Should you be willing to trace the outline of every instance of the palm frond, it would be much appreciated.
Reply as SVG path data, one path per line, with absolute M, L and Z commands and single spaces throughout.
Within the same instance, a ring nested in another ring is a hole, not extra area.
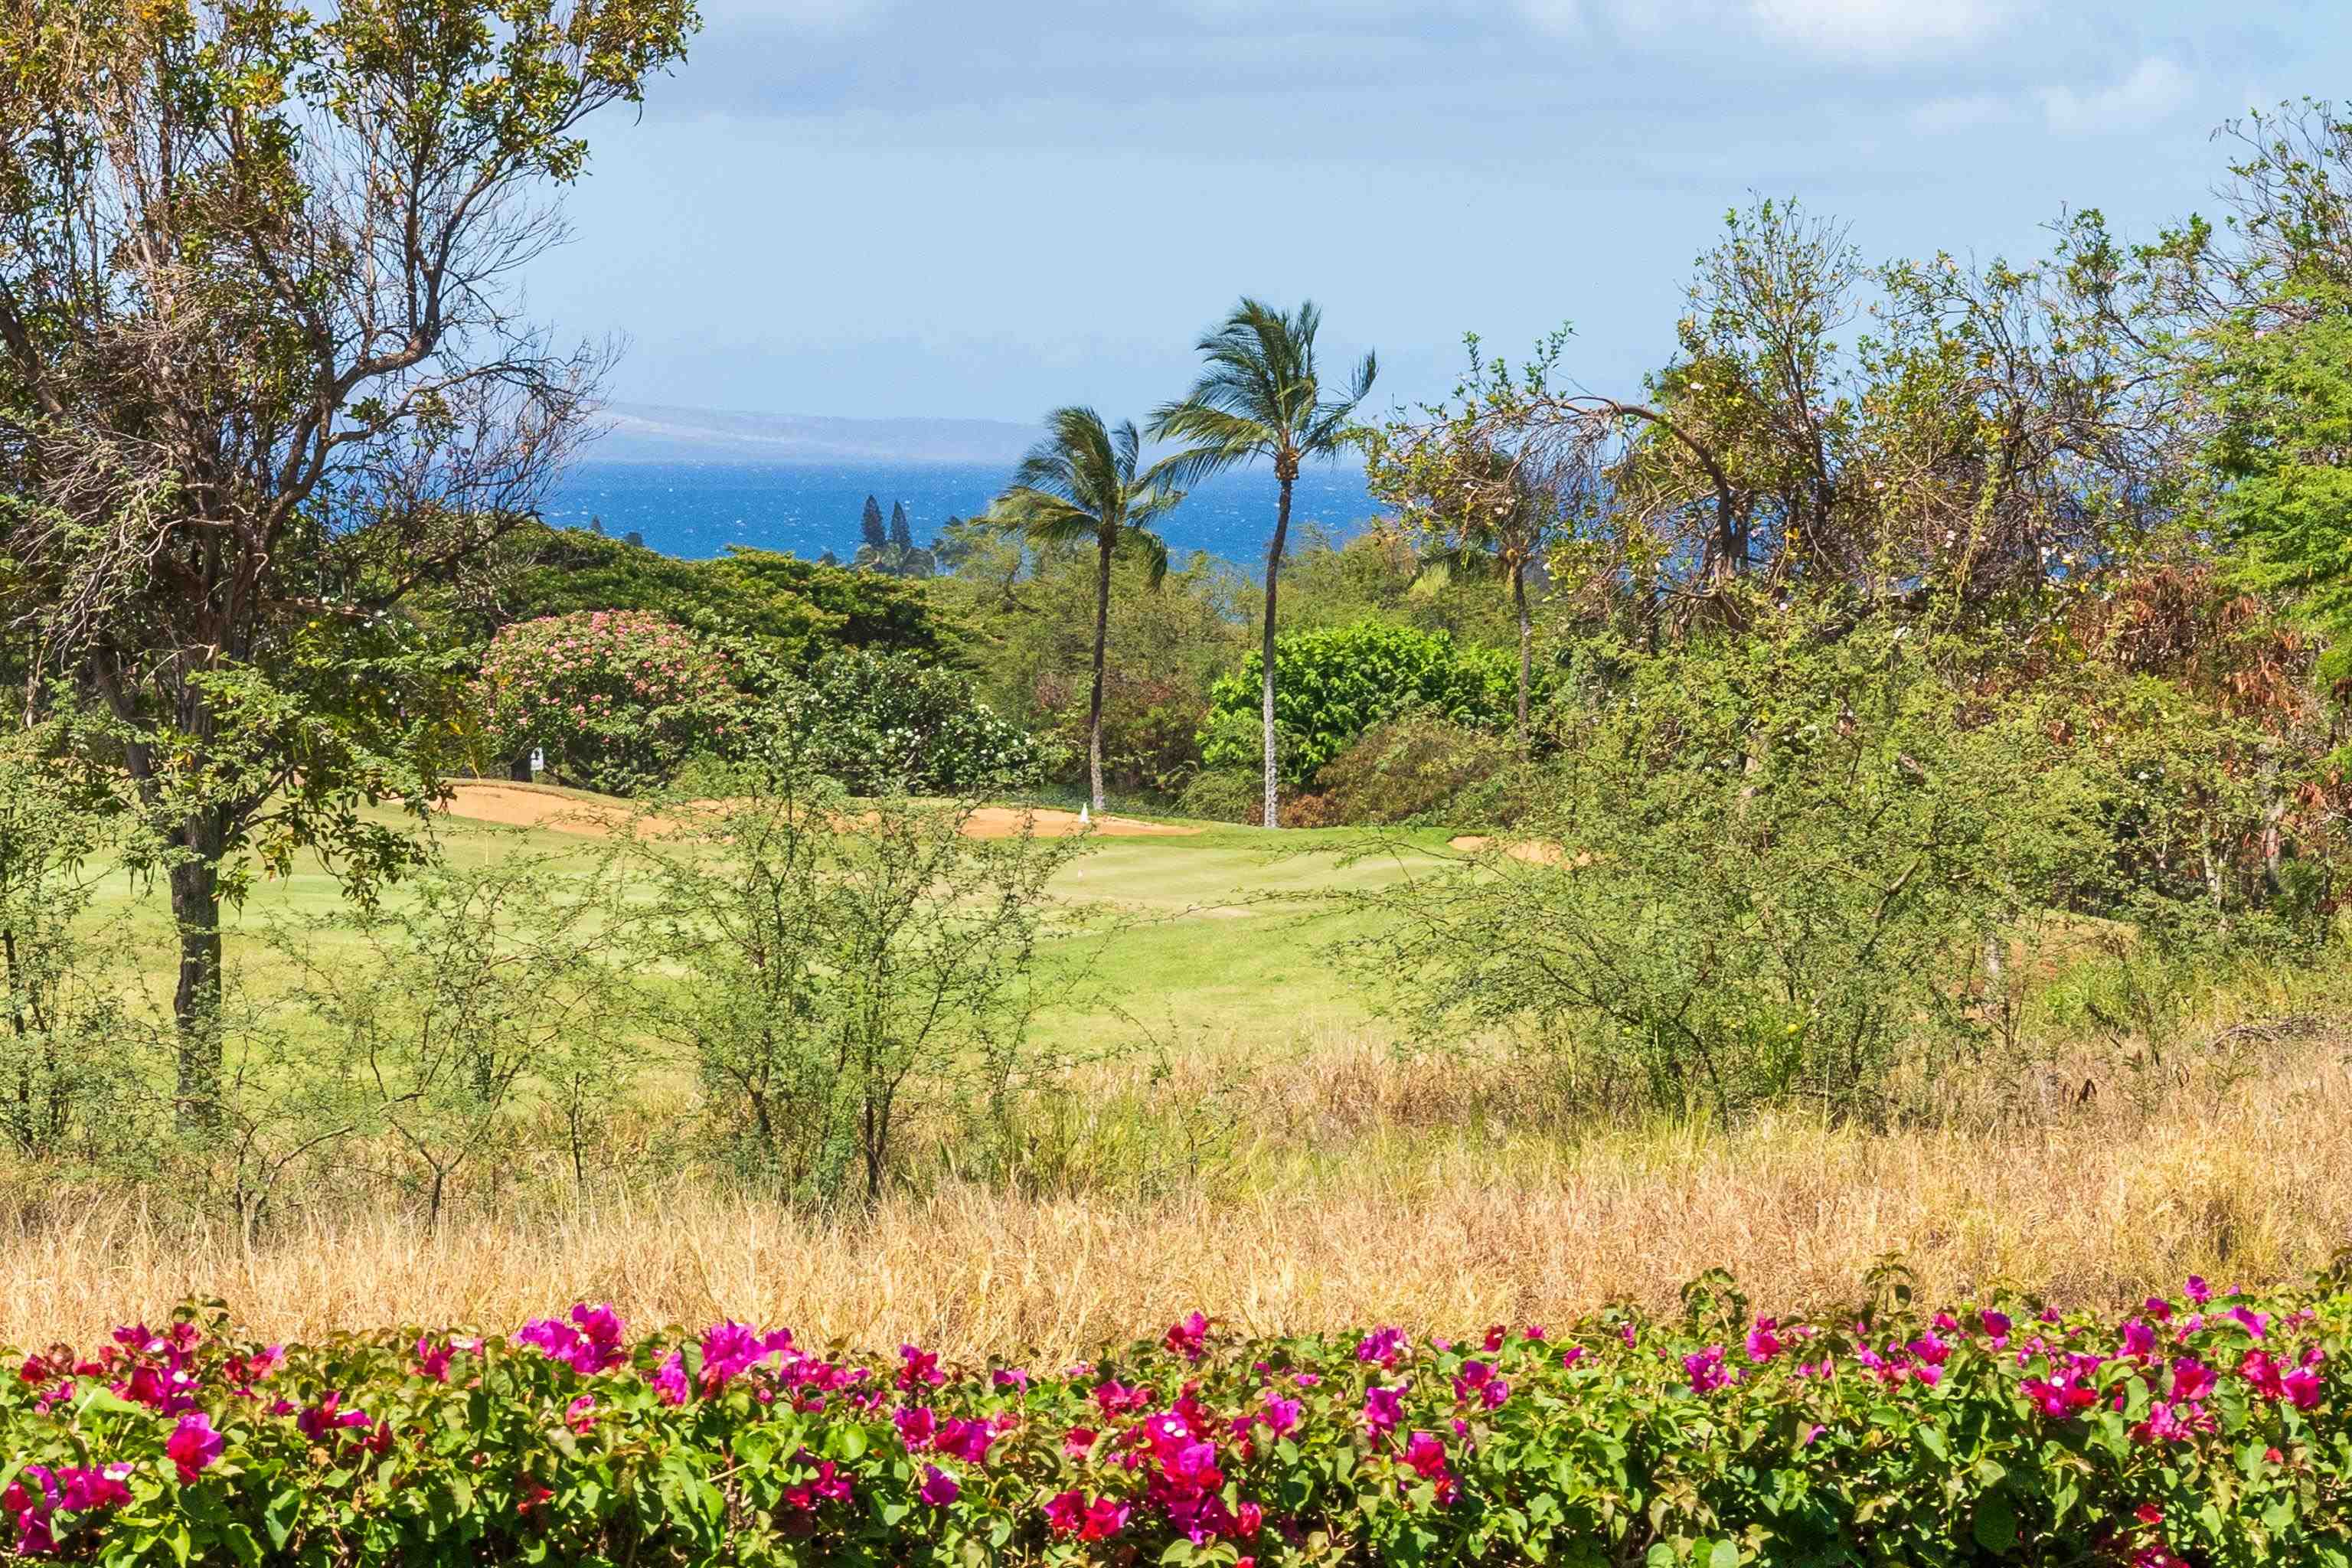
M 1110 435 L 1111 455 L 1116 478 L 1123 487 L 1132 487 L 1136 480 L 1136 471 L 1140 458 L 1141 438 L 1135 424 L 1131 420 L 1122 422 Z
M 1131 529 L 1127 535 L 1144 553 L 1150 586 L 1156 591 L 1161 586 L 1170 566 L 1169 551 L 1165 541 L 1155 532 Z
M 1176 490 L 1188 491 L 1209 478 L 1264 455 L 1267 448 L 1261 443 L 1232 444 L 1213 442 L 1175 453 L 1155 463 L 1139 482 Z
M 991 508 L 985 521 L 1003 531 L 1021 533 L 1036 545 L 1048 548 L 1096 541 L 1103 527 L 1102 518 L 1065 498 L 1045 489 L 1016 484 L 1000 495 Z
M 1324 398 L 1315 356 L 1321 311 L 1309 300 L 1290 313 L 1245 296 L 1222 325 L 1200 340 L 1204 370 L 1184 399 L 1156 410 L 1150 432 L 1155 438 L 1186 444 L 1192 448 L 1162 466 L 1173 482 L 1189 484 L 1258 453 L 1297 452 L 1301 457 L 1331 457 L 1355 441 L 1350 416 L 1369 395 L 1378 366 L 1370 353 L 1357 365 L 1344 398 Z M 1238 432 L 1242 423 L 1255 427 L 1244 441 Z

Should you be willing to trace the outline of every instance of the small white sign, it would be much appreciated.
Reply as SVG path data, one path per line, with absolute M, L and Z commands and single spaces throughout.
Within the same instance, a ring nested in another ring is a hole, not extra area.
M 530 753 L 529 764 L 530 772 L 535 775 L 544 771 L 544 763 L 543 749 L 534 748 Z

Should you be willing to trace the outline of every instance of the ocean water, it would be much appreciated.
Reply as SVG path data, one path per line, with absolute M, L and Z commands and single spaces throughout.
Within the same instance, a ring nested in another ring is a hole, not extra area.
M 1010 469 L 991 465 L 847 463 L 591 462 L 575 465 L 548 500 L 545 516 L 557 526 L 584 526 L 596 520 L 614 537 L 636 531 L 652 549 L 683 558 L 713 558 L 733 544 L 787 552 L 813 560 L 829 549 L 846 561 L 858 546 L 863 501 L 872 494 L 887 518 L 894 501 L 904 501 L 916 542 L 925 544 L 949 518 L 977 516 L 1009 480 Z M 1276 510 L 1276 485 L 1269 469 L 1259 468 L 1223 474 L 1198 488 L 1159 525 L 1179 565 L 1197 550 L 1252 571 L 1261 562 Z M 1311 522 L 1342 536 L 1355 532 L 1377 511 L 1358 469 L 1334 467 L 1307 468 L 1294 489 L 1293 535 Z

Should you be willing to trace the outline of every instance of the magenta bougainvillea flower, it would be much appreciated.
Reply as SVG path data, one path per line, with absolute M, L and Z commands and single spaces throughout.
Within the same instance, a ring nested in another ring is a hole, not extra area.
M 1204 1353 L 1209 1327 L 1208 1321 L 1202 1312 L 1195 1310 L 1169 1328 L 1162 1341 L 1164 1348 L 1184 1357 L 1187 1361 L 1198 1363 Z
M 1107 1417 L 1132 1413 L 1150 1407 L 1152 1398 L 1150 1389 L 1128 1386 L 1112 1379 L 1104 1381 L 1093 1390 L 1092 1397 Z
M 536 1347 L 551 1359 L 563 1362 L 585 1375 L 602 1373 L 624 1363 L 628 1356 L 622 1343 L 626 1327 L 608 1304 L 593 1308 L 581 1302 L 572 1308 L 569 1322 L 546 1318 L 527 1322 L 515 1335 L 516 1342 Z
M 903 1344 L 898 1348 L 902 1364 L 897 1379 L 897 1386 L 903 1391 L 923 1386 L 939 1386 L 947 1381 L 946 1374 L 940 1369 L 938 1354 L 923 1351 L 911 1344 Z
M 987 1452 L 997 1434 L 987 1419 L 951 1418 L 940 1427 L 936 1446 L 939 1451 L 977 1467 L 984 1463 Z
M 1682 1359 L 1692 1393 L 1704 1394 L 1727 1386 L 1734 1380 L 1725 1365 L 1725 1353 L 1722 1345 L 1712 1345 L 1686 1355 Z
M 1511 1385 L 1499 1375 L 1495 1366 L 1483 1361 L 1466 1361 L 1454 1379 L 1454 1390 L 1457 1403 L 1477 1402 L 1484 1408 L 1489 1410 L 1499 1408 L 1508 1398 Z
M 1107 1541 L 1118 1537 L 1126 1527 L 1132 1511 L 1133 1505 L 1105 1496 L 1097 1498 L 1087 1505 L 1078 1538 L 1087 1542 Z
M 207 1415 L 198 1411 L 183 1415 L 165 1443 L 165 1453 L 173 1464 L 182 1483 L 191 1483 L 220 1458 L 226 1444 L 224 1436 L 214 1428 Z
M 1044 1510 L 1048 1526 L 1055 1535 L 1065 1538 L 1075 1538 L 1084 1527 L 1087 1514 L 1087 1500 L 1084 1493 L 1075 1489 L 1067 1489 L 1048 1499 Z

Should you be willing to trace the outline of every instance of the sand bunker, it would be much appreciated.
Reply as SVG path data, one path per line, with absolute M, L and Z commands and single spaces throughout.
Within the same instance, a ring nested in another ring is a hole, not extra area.
M 1510 857 L 1529 864 L 1558 865 L 1568 861 L 1569 858 L 1563 847 L 1556 843 L 1523 840 L 1506 843 L 1503 850 Z M 1495 841 L 1483 836 L 1463 836 L 1449 840 L 1450 847 L 1468 853 L 1477 853 L 1487 849 Z M 1572 864 L 1580 866 L 1591 864 L 1590 854 L 1579 854 Z
M 640 816 L 620 803 L 578 796 L 539 786 L 492 781 L 452 782 L 449 797 L 439 808 L 455 816 L 505 826 L 546 829 L 595 837 L 608 837 L 635 824 L 637 831 L 658 837 L 677 825 L 657 816 Z M 1034 832 L 1041 837 L 1069 837 L 1083 830 L 1076 813 L 1042 808 L 1030 813 L 1013 807 L 983 807 L 973 812 L 964 826 L 969 837 L 995 839 L 1018 836 L 1025 815 L 1034 816 Z M 1105 815 L 1092 819 L 1093 832 L 1108 838 L 1197 835 L 1202 829 Z

